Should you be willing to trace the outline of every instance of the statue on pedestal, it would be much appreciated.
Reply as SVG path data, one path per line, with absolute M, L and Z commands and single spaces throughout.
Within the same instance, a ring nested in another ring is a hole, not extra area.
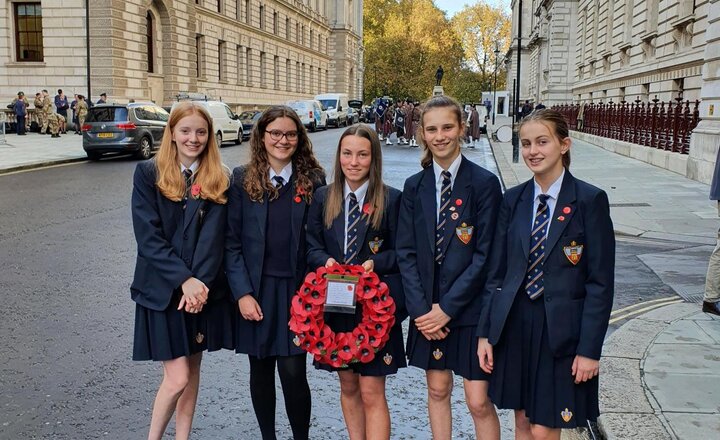
M 444 71 L 441 65 L 440 65 L 436 71 L 435 77 L 436 79 L 436 86 L 440 86 L 444 73 Z

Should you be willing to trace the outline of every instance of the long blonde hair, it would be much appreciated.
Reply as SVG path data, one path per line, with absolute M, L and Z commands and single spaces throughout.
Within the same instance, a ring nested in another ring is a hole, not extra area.
M 369 140 L 371 147 L 371 160 L 368 178 L 369 182 L 368 189 L 365 199 L 370 209 L 368 215 L 370 225 L 375 229 L 380 229 L 384 212 L 387 189 L 382 180 L 382 153 L 379 138 L 375 131 L 365 124 L 359 124 L 348 128 L 343 133 L 338 143 L 335 160 L 333 181 L 328 187 L 328 193 L 324 209 L 324 223 L 326 228 L 330 229 L 334 220 L 342 211 L 344 204 L 344 189 L 345 179 L 340 162 L 342 142 L 345 137 L 353 135 Z
M 440 95 L 432 98 L 423 104 L 420 117 L 420 126 L 418 130 L 418 139 L 423 148 L 423 156 L 421 160 L 421 167 L 426 168 L 432 164 L 433 158 L 432 153 L 425 142 L 424 135 L 424 117 L 427 112 L 433 109 L 440 108 L 450 108 L 456 116 L 461 133 L 464 133 L 464 123 L 462 115 L 462 109 L 459 103 L 454 99 L 448 96 Z M 456 141 L 461 143 L 460 138 Z
M 270 200 L 278 198 L 278 190 L 270 180 L 268 172 L 270 166 L 267 153 L 263 139 L 267 126 L 277 119 L 285 117 L 290 119 L 295 123 L 298 134 L 297 146 L 292 156 L 293 170 L 295 177 L 295 187 L 297 194 L 302 196 L 308 204 L 312 199 L 313 181 L 323 178 L 325 173 L 314 155 L 311 142 L 303 124 L 294 110 L 286 106 L 273 106 L 264 111 L 252 130 L 250 140 L 251 159 L 247 166 L 243 184 L 243 187 L 253 201 L 261 202 L 266 192 Z
M 198 160 L 200 165 L 195 173 L 194 183 L 201 187 L 200 197 L 224 205 L 227 201 L 226 191 L 230 184 L 229 169 L 223 165 L 218 146 L 214 134 L 212 118 L 204 107 L 194 102 L 183 102 L 176 106 L 172 111 L 164 132 L 161 146 L 154 160 L 157 171 L 157 180 L 156 184 L 163 196 L 173 201 L 180 201 L 186 196 L 186 183 L 179 163 L 177 146 L 173 138 L 173 130 L 180 120 L 188 116 L 195 115 L 201 116 L 208 123 L 208 138 L 207 143 Z

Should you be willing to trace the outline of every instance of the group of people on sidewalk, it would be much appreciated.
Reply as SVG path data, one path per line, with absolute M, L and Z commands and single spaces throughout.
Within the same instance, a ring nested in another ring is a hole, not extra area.
M 41 135 L 49 134 L 54 138 L 59 138 L 61 134 L 67 134 L 68 109 L 72 111 L 72 122 L 76 134 L 81 134 L 81 128 L 84 123 L 90 105 L 82 94 L 74 94 L 74 99 L 70 104 L 62 89 L 57 89 L 57 94 L 52 101 L 47 89 L 36 93 L 33 103 L 34 109 L 33 114 L 35 121 L 31 120 L 29 109 L 30 105 L 23 91 L 19 91 L 7 108 L 11 110 L 15 120 L 11 124 L 17 135 L 25 135 L 29 131 L 33 122 L 37 122 L 37 129 Z M 97 103 L 102 104 L 107 102 L 107 93 L 102 93 Z
M 390 439 L 391 413 L 385 389 L 386 377 L 409 365 L 425 371 L 428 415 L 433 439 L 452 438 L 451 398 L 454 375 L 462 376 L 466 402 L 479 440 L 500 439 L 500 427 L 495 407 L 514 409 L 517 439 L 560 439 L 560 428 L 574 428 L 598 417 L 598 363 L 613 300 L 615 244 L 606 193 L 572 176 L 569 170 L 571 142 L 565 120 L 553 110 L 536 111 L 525 118 L 520 127 L 523 159 L 535 177 L 503 194 L 496 176 L 461 155 L 466 122 L 461 106 L 452 98 L 437 95 L 419 106 L 403 104 L 418 113 L 417 142 L 423 147 L 422 170 L 407 178 L 402 192 L 383 183 L 381 141 L 376 131 L 363 123 L 347 128 L 338 142 L 331 183 L 314 155 L 311 141 L 295 111 L 280 105 L 265 110 L 251 132 L 249 162 L 229 172 L 222 162 L 209 113 L 197 103 L 183 102 L 172 111 L 157 157 L 136 166 L 132 197 L 132 220 L 139 251 L 130 295 L 136 303 L 133 359 L 162 361 L 163 377 L 154 401 L 148 438 L 161 439 L 174 413 L 176 439 L 189 437 L 197 399 L 203 351 L 227 349 L 248 355 L 250 367 L 250 397 L 263 439 L 275 439 L 275 371 L 279 373 L 287 416 L 295 439 L 310 439 L 311 390 L 307 382 L 305 341 L 288 328 L 294 294 L 311 273 L 351 266 L 386 283 L 396 306 L 388 340 L 364 361 L 332 366 L 315 360 L 315 368 L 338 374 L 340 405 L 350 439 Z M 335 332 L 354 331 L 368 311 L 358 306 L 353 314 L 325 310 L 324 320 Z M 404 343 L 400 325 L 409 316 L 408 342 Z

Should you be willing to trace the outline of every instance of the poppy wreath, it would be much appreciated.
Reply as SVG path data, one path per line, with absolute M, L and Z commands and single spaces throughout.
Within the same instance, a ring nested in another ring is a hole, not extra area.
M 367 363 L 375 359 L 375 353 L 384 347 L 390 336 L 390 331 L 395 322 L 396 305 L 389 293 L 388 286 L 373 272 L 365 272 L 362 266 L 337 264 L 328 268 L 322 267 L 308 274 L 292 300 L 290 314 L 289 328 L 296 334 L 295 343 L 312 355 L 316 361 L 327 364 L 335 368 L 341 368 L 353 363 Z M 324 308 L 327 292 L 327 283 L 326 274 L 348 275 L 360 277 L 355 290 L 356 303 L 362 307 L 362 321 L 350 332 L 335 332 L 324 322 Z

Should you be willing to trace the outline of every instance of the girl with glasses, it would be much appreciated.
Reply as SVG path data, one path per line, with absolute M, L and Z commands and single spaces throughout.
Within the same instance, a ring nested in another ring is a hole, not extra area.
M 312 146 L 304 127 L 294 110 L 285 106 L 275 106 L 266 110 L 254 126 L 250 140 L 251 156 L 249 164 L 235 168 L 229 193 L 225 259 L 225 267 L 231 290 L 239 310 L 236 335 L 236 352 L 248 354 L 250 366 L 250 384 L 251 398 L 263 440 L 275 439 L 275 373 L 276 365 L 281 381 L 287 414 L 295 440 L 307 439 L 309 434 L 311 399 L 306 374 L 306 353 L 293 342 L 294 336 L 288 327 L 291 299 L 306 274 L 306 240 L 305 233 L 308 209 L 313 202 L 315 189 L 325 184 L 324 172 L 313 154 Z

